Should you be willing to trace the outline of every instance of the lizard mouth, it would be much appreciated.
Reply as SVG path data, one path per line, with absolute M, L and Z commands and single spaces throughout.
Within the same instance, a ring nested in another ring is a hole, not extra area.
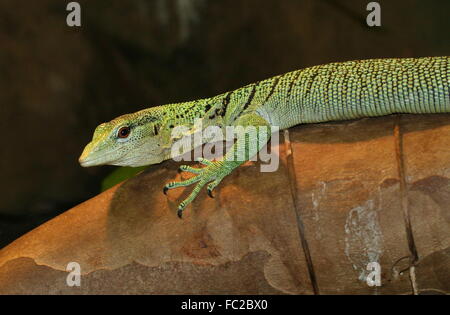
M 78 160 L 81 166 L 84 167 L 98 166 L 99 165 L 105 164 L 105 158 L 103 154 L 97 154 L 99 153 L 92 150 L 92 145 L 88 144 L 82 153 Z
M 79 159 L 79 162 L 82 167 L 86 167 L 95 166 L 102 164 L 101 160 L 100 158 L 94 159 L 89 159 L 88 157 L 84 157 L 82 155 Z
M 105 150 L 97 151 L 99 150 L 92 150 L 90 144 L 88 144 L 85 149 L 82 153 L 78 160 L 82 167 L 87 167 L 105 165 L 121 165 L 115 163 L 123 158 L 123 154 L 118 156 L 118 150 L 112 150 L 105 152 Z

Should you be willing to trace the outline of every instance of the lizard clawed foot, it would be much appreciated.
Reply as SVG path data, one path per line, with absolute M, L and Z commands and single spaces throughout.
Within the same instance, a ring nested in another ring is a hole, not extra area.
M 214 180 L 214 181 L 208 184 L 207 187 L 207 193 L 210 198 L 214 198 L 213 191 L 216 186 L 220 183 L 220 179 L 218 182 L 218 180 Z
M 202 168 L 196 168 L 184 165 L 180 166 L 179 171 L 182 172 L 189 172 L 195 174 L 196 176 L 180 182 L 170 182 L 165 185 L 163 189 L 164 194 L 167 194 L 168 190 L 180 187 L 185 187 L 197 183 L 189 196 L 179 204 L 177 213 L 178 217 L 182 218 L 183 211 L 186 207 L 189 204 L 196 198 L 202 188 L 207 184 L 207 192 L 210 197 L 214 198 L 212 191 L 230 171 L 224 167 L 224 162 L 218 161 L 213 162 L 199 157 L 198 162 L 206 166 Z

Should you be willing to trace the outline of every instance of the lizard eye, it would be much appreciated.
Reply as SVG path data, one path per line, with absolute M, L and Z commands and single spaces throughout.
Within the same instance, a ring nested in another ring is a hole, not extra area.
M 117 133 L 118 138 L 127 138 L 129 136 L 130 132 L 130 127 L 123 127 L 118 130 L 118 135 Z

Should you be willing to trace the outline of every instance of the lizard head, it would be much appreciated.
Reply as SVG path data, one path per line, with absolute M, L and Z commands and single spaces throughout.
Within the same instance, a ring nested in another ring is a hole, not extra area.
M 167 158 L 166 149 L 163 143 L 162 138 L 159 134 L 160 119 L 157 114 L 153 109 L 148 109 L 143 111 L 121 116 L 109 122 L 99 125 L 95 130 L 92 140 L 85 148 L 79 159 L 80 166 L 87 167 L 101 165 L 106 165 L 129 166 L 134 167 L 159 163 Z

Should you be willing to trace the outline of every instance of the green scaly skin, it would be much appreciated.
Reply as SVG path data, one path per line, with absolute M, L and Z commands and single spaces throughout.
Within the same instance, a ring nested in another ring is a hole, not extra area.
M 203 128 L 210 126 L 218 126 L 224 130 L 225 126 L 254 126 L 258 129 L 264 127 L 277 126 L 281 129 L 288 128 L 298 124 L 355 119 L 365 117 L 374 117 L 397 113 L 421 114 L 426 113 L 450 113 L 450 56 L 438 57 L 395 59 L 378 59 L 326 64 L 292 72 L 248 85 L 239 89 L 210 98 L 182 103 L 164 105 L 121 116 L 107 123 L 102 124 L 95 130 L 92 142 L 87 145 L 79 160 L 82 166 L 106 165 L 137 166 L 159 163 L 170 158 L 171 148 L 175 140 L 170 137 L 174 127 L 183 125 L 188 127 L 190 131 L 183 135 L 190 137 L 197 132 L 193 122 L 197 119 L 201 119 Z M 164 191 L 174 188 L 196 184 L 190 195 L 179 205 L 178 212 L 180 218 L 185 207 L 194 200 L 202 188 L 207 184 L 207 191 L 211 195 L 214 188 L 229 174 L 236 168 L 257 153 L 267 141 L 270 135 L 264 140 L 258 139 L 259 146 L 248 145 L 257 141 L 247 135 L 239 138 L 221 161 L 200 160 L 204 168 L 196 168 L 181 166 L 180 170 L 197 174 L 193 178 L 180 182 L 171 182 L 164 187 Z M 246 158 L 241 160 L 230 158 L 235 156 L 239 145 L 246 145 Z M 118 133 L 121 128 L 129 128 L 129 134 L 124 138 L 119 138 Z

